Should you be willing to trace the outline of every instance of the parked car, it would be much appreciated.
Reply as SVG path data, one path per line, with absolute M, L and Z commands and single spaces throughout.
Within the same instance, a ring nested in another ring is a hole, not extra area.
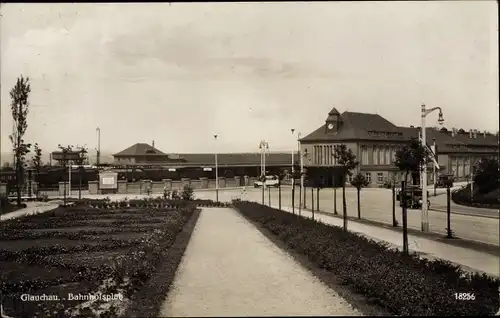
M 420 209 L 422 208 L 423 200 L 423 191 L 421 187 L 417 186 L 408 186 L 405 190 L 405 203 L 407 208 L 414 209 Z M 403 193 L 400 189 L 396 196 L 396 200 L 400 202 L 400 205 L 402 208 L 403 204 L 402 197 Z M 430 200 L 427 200 L 427 207 L 429 210 L 430 206 Z M 427 191 L 427 195 L 429 198 L 429 191 Z
M 450 174 L 442 174 L 444 175 L 439 175 L 438 179 L 436 183 L 436 187 L 438 188 L 453 187 L 454 177 L 454 175 Z
M 268 187 L 278 187 L 279 185 L 279 180 L 277 176 L 266 176 L 265 182 L 259 181 L 261 180 L 257 181 L 254 182 L 254 186 L 255 188 L 259 188 L 263 186 Z

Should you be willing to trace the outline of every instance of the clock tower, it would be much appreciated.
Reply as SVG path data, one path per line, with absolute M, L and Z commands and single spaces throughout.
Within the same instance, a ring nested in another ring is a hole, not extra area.
M 338 133 L 339 128 L 341 120 L 340 119 L 340 114 L 335 107 L 328 114 L 328 116 L 325 122 L 326 132 L 328 134 L 334 134 Z

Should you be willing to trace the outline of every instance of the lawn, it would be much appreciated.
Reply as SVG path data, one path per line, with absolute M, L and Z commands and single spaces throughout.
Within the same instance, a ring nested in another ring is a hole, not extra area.
M 173 245 L 177 235 L 187 223 L 199 213 L 195 204 L 183 203 L 176 203 L 175 207 L 155 206 L 128 207 L 118 203 L 112 207 L 95 207 L 81 202 L 73 207 L 61 207 L 45 213 L 7 221 L 0 223 L 0 299 L 5 315 L 16 317 L 95 316 L 99 313 L 112 316 L 121 315 L 132 306 L 137 293 L 165 260 L 166 252 Z M 100 299 L 88 300 L 88 293 L 95 295 L 101 294 Z M 86 295 L 80 299 L 72 299 L 71 295 Z M 180 262 L 181 254 L 175 262 Z

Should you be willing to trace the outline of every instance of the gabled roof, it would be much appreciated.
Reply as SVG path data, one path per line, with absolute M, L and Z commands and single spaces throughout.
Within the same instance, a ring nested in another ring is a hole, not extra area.
M 132 146 L 120 152 L 113 155 L 114 157 L 127 156 L 127 157 L 132 156 L 167 156 L 166 154 L 148 144 L 144 143 L 137 143 Z
M 326 133 L 325 124 L 300 140 L 301 142 L 306 141 L 331 141 L 354 140 L 402 140 L 404 139 L 401 131 L 394 124 L 377 114 L 350 112 L 345 112 L 340 115 L 340 122 L 339 130 L 336 134 Z

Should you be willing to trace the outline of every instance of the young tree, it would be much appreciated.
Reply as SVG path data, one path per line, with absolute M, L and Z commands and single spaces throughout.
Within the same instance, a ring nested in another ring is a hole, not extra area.
M 347 231 L 347 212 L 345 192 L 345 180 L 348 175 L 351 176 L 353 171 L 359 164 L 354 153 L 353 153 L 351 149 L 347 148 L 345 144 L 340 144 L 339 146 L 335 147 L 333 155 L 336 161 L 336 163 L 342 167 L 342 173 L 343 177 L 342 184 L 343 209 L 343 226 L 345 231 Z
M 279 208 L 280 212 L 282 210 L 281 205 L 282 198 L 281 193 L 281 188 L 282 180 L 284 180 L 286 178 L 287 174 L 286 172 L 280 171 L 278 175 L 278 192 Z M 293 201 L 294 197 L 292 193 L 292 204 L 294 203 Z
M 79 199 L 81 199 L 82 180 L 85 173 L 85 170 L 83 166 L 87 158 L 88 149 L 84 146 L 81 147 L 76 147 L 79 148 L 80 154 L 79 159 L 75 161 L 75 164 L 78 165 L 79 175 Z
M 400 199 L 403 207 L 403 252 L 408 255 L 407 217 L 406 198 L 406 194 L 405 190 L 408 177 L 410 173 L 418 173 L 423 165 L 425 165 L 431 160 L 432 156 L 428 149 L 422 146 L 418 139 L 412 138 L 409 144 L 405 145 L 398 150 L 395 155 L 394 165 L 399 168 L 400 171 L 404 172 L 404 187 L 402 187 Z
M 31 163 L 32 167 L 35 171 L 36 175 L 36 180 L 39 181 L 38 178 L 40 174 L 40 171 L 42 166 L 42 162 L 41 158 L 42 154 L 42 151 L 37 143 L 35 143 L 34 146 L 34 154 L 32 158 L 31 159 Z M 38 193 L 36 193 L 37 198 L 38 197 Z
M 25 78 L 21 75 L 10 92 L 11 102 L 11 111 L 14 123 L 13 127 L 13 131 L 9 138 L 13 145 L 14 159 L 14 163 L 16 174 L 17 206 L 21 206 L 21 191 L 24 180 L 24 169 L 26 157 L 30 150 L 30 144 L 25 142 L 23 138 L 26 132 L 28 126 L 27 122 L 27 118 L 29 110 L 29 93 L 32 91 L 29 83 L 29 78 Z
M 358 215 L 358 219 L 361 219 L 360 206 L 360 193 L 361 189 L 369 185 L 369 183 L 365 176 L 360 173 L 358 173 L 358 174 L 354 176 L 351 182 L 352 186 L 354 186 L 357 190 L 357 203 Z
M 59 165 L 63 168 L 63 171 L 66 171 L 66 169 L 70 164 L 69 160 L 68 153 L 72 152 L 73 147 L 71 145 L 65 146 L 63 146 L 59 144 L 58 147 L 62 153 L 62 158 L 58 161 Z M 64 200 L 63 203 L 65 207 L 66 204 L 66 188 L 67 190 L 66 182 L 64 182 L 64 192 L 63 196 Z

